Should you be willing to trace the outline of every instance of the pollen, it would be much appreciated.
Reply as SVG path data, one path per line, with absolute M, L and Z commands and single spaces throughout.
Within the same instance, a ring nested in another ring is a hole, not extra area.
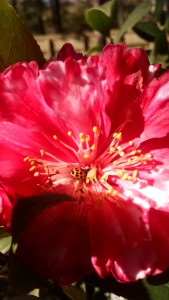
M 58 139 L 57 135 L 53 135 L 53 139 L 56 140 Z
M 68 136 L 71 136 L 69 137 L 73 136 L 73 132 L 72 131 L 69 131 L 67 132 Z
M 36 169 L 36 166 L 33 165 L 29 170 L 30 171 L 32 171 Z
M 93 144 L 90 149 L 91 149 L 93 152 L 96 148 L 95 144 Z
M 90 158 L 90 154 L 86 153 L 85 155 L 84 153 L 84 158 L 86 159 Z
M 99 134 L 99 128 L 96 126 L 93 127 L 93 132 Z
M 43 150 L 45 149 L 41 149 L 40 152 L 41 156 L 44 156 L 45 151 Z
M 122 139 L 122 132 L 116 132 L 113 134 L 113 138 L 117 138 L 115 139 L 120 140 Z
M 109 151 L 111 154 L 115 152 L 116 150 L 116 148 L 114 147 L 110 147 Z
M 89 142 L 90 140 L 90 135 L 86 135 L 86 142 Z

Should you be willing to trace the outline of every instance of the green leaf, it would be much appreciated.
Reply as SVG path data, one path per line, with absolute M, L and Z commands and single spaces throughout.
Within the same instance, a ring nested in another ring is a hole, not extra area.
M 160 55 L 169 54 L 168 45 L 166 37 L 166 31 L 164 30 L 160 30 L 157 34 L 155 40 L 155 55 L 160 54 Z
M 164 9 L 163 11 L 164 4 L 169 0 L 156 0 L 155 15 L 155 19 L 161 23 L 161 22 L 164 17 Z
M 75 286 L 63 286 L 62 288 L 65 294 L 72 300 L 87 300 L 87 297 L 83 290 Z
M 167 17 L 166 20 L 165 24 L 166 32 L 169 33 L 169 17 Z
M 87 10 L 85 15 L 87 23 L 90 25 L 92 29 L 99 31 L 101 33 L 106 36 L 109 36 L 110 29 L 113 27 L 114 20 L 117 7 L 117 1 L 115 0 L 111 0 L 100 6 Z
M 137 24 L 133 27 L 133 29 L 140 37 L 149 41 L 154 41 L 155 36 L 156 36 L 159 31 L 159 29 L 156 23 L 152 21 L 153 22 L 141 22 Z
M 2 71 L 12 64 L 21 61 L 30 61 L 34 60 L 38 62 L 39 66 L 41 67 L 45 60 L 44 59 L 43 54 L 34 38 L 23 23 L 20 17 L 16 13 L 12 6 L 8 4 L 8 0 L 0 0 L 0 71 Z
M 12 237 L 10 236 L 5 236 L 7 237 L 0 238 L 0 252 L 4 254 L 9 251 L 9 250 L 11 246 Z
M 169 284 L 165 284 L 156 286 L 148 284 L 148 283 L 145 279 L 144 281 L 144 285 L 148 293 L 149 297 L 150 300 L 158 300 L 156 299 L 164 300 L 168 300 L 169 298 Z
M 116 39 L 116 43 L 119 43 L 121 40 L 124 34 L 138 23 L 145 15 L 149 13 L 152 7 L 152 4 L 147 2 L 148 3 L 143 3 L 132 11 L 129 15 L 127 19 L 124 23 L 119 31 Z

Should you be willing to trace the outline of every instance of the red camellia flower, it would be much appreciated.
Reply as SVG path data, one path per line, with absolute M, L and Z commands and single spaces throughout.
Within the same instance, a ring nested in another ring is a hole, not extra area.
M 36 272 L 63 284 L 67 284 L 77 280 L 94 269 L 102 277 L 112 273 L 117 280 L 123 282 L 132 281 L 162 272 L 169 267 L 169 186 L 168 182 L 169 170 L 169 73 L 167 72 L 159 78 L 155 76 L 159 66 L 149 64 L 145 51 L 138 49 L 126 50 L 124 45 L 107 45 L 100 56 L 88 57 L 75 53 L 71 45 L 66 44 L 55 59 L 50 61 L 40 70 L 35 62 L 15 64 L 0 75 L 0 97 L 1 101 L 0 112 L 0 179 L 3 185 L 15 191 L 14 223 L 19 231 L 16 243 L 16 253 L 20 259 Z

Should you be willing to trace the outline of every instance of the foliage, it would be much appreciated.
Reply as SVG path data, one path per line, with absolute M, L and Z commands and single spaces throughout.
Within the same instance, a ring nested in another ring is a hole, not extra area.
M 169 5 L 167 0 L 156 0 L 155 5 L 148 1 L 139 5 L 130 13 L 121 27 L 118 31 L 115 41 L 116 44 L 122 41 L 128 31 L 132 29 L 136 33 L 142 38 L 149 42 L 152 42 L 153 44 L 149 51 L 149 58 L 152 63 L 161 63 L 165 69 L 169 67 Z M 113 21 L 114 15 L 111 14 L 112 10 L 112 6 L 110 4 L 115 5 L 115 1 L 110 1 L 106 3 L 110 3 L 105 12 L 104 6 L 100 6 L 96 8 L 91 9 L 86 12 L 86 20 L 93 29 L 98 30 L 102 34 L 106 36 L 109 34 L 110 38 L 110 31 L 113 26 Z M 102 11 L 102 19 L 103 25 L 101 26 L 99 22 L 100 17 L 98 12 Z

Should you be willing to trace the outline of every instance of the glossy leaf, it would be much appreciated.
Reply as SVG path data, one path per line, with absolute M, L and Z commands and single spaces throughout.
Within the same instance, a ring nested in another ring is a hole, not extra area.
M 104 35 L 107 36 L 109 36 L 110 29 L 113 27 L 114 20 L 117 7 L 117 1 L 115 0 L 111 0 L 100 6 L 92 8 L 88 10 L 87 11 L 85 16 L 86 18 L 87 23 L 91 26 L 91 28 L 98 31 Z
M 37 43 L 31 34 L 23 23 L 20 17 L 16 13 L 14 9 L 9 4 L 7 0 L 0 0 L 0 71 L 2 71 L 12 64 L 21 61 L 30 61 L 34 60 L 38 62 L 40 67 L 45 61 L 41 50 Z
M 124 34 L 138 23 L 145 15 L 149 13 L 152 7 L 152 4 L 147 2 L 148 3 L 143 3 L 132 11 L 129 15 L 127 19 L 121 27 L 121 28 L 118 33 L 116 40 L 116 43 L 119 43 L 121 40 Z

